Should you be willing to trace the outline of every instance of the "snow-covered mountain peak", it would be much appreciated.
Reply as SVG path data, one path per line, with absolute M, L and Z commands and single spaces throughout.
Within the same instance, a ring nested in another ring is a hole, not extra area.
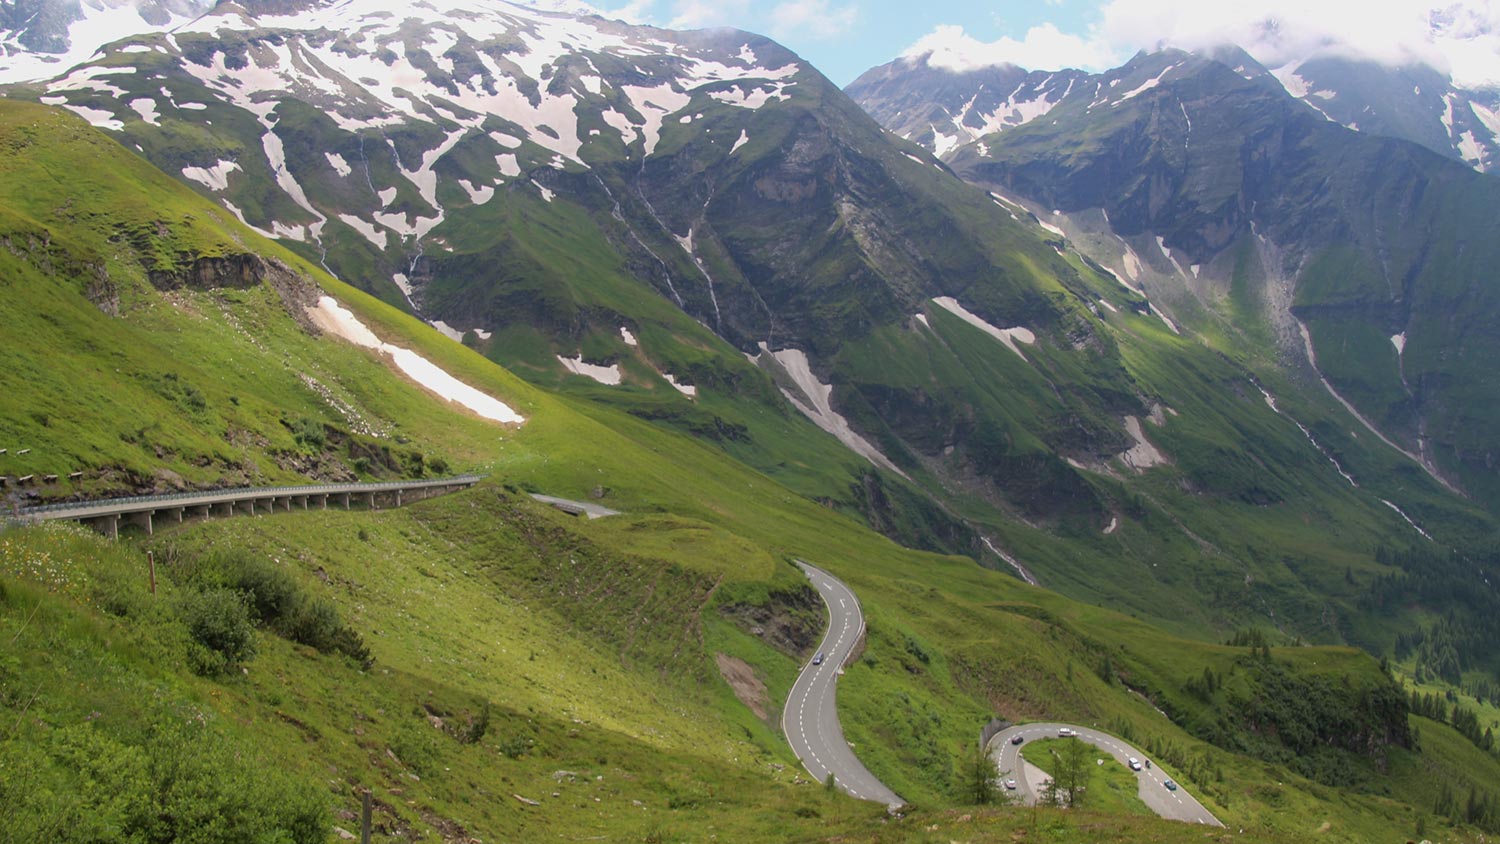
M 733 30 L 675 32 L 489 0 L 343 0 L 333 3 L 239 0 L 161 30 L 117 40 L 82 65 L 40 84 L 42 102 L 66 108 L 154 156 L 159 165 L 210 194 L 235 216 L 268 236 L 306 243 L 320 255 L 358 243 L 383 255 L 393 284 L 414 306 L 421 295 L 416 263 L 430 250 L 446 249 L 441 226 L 506 191 L 553 203 L 563 172 L 595 181 L 600 168 L 649 159 L 661 144 L 695 143 L 717 159 L 734 156 L 757 136 L 755 113 L 793 99 L 806 68 L 793 54 L 768 39 Z M 177 124 L 202 143 L 169 151 L 145 149 L 157 128 Z

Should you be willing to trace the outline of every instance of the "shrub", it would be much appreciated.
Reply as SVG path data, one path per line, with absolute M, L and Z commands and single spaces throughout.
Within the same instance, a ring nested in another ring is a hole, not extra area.
M 254 655 L 253 626 L 250 613 L 239 593 L 225 588 L 211 588 L 206 590 L 186 592 L 179 600 L 178 611 L 192 639 L 189 656 L 194 671 L 205 676 L 224 673 Z
M 193 709 L 164 707 L 151 713 L 139 734 L 130 737 L 97 721 L 75 724 L 38 734 L 32 742 L 0 742 L 0 804 L 6 807 L 6 826 L 0 840 L 43 841 L 65 844 L 116 841 L 128 842 L 189 841 L 204 844 L 238 844 L 242 842 L 276 842 L 280 844 L 320 844 L 328 839 L 329 816 L 316 784 L 297 780 L 281 768 L 249 756 L 212 725 L 212 721 Z
M 327 434 L 324 426 L 320 421 L 307 417 L 303 417 L 295 422 L 288 425 L 293 435 L 294 440 L 300 445 L 320 452 L 326 444 Z
M 342 623 L 336 608 L 326 600 L 299 595 L 295 606 L 276 626 L 277 631 L 291 640 L 314 648 L 323 653 L 343 653 L 366 669 L 373 664 L 373 658 L 360 635 Z
M 293 614 L 303 599 L 299 586 L 291 573 L 267 559 L 244 552 L 238 552 L 225 556 L 224 562 L 226 585 L 239 591 L 244 595 L 257 621 L 263 624 L 273 624 Z

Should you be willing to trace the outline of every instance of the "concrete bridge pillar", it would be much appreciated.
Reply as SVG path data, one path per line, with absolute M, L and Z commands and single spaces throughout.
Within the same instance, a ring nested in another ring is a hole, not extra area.
M 119 515 L 106 515 L 82 520 L 83 523 L 91 527 L 110 539 L 118 539 Z
M 144 511 L 130 514 L 129 518 L 132 523 L 139 525 L 146 531 L 147 535 L 153 535 L 153 516 L 155 511 Z

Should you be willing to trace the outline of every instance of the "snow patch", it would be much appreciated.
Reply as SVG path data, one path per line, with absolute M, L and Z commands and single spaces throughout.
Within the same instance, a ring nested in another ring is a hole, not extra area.
M 1139 281 L 1142 271 L 1142 265 L 1140 260 L 1132 248 L 1127 243 L 1122 259 L 1125 271 L 1128 277 L 1133 281 Z
M 660 130 L 665 117 L 686 107 L 691 101 L 691 95 L 675 90 L 669 83 L 653 87 L 633 86 L 620 86 L 635 109 L 644 119 L 644 124 L 641 128 L 646 156 L 652 154 L 660 138 Z
M 338 215 L 338 219 L 356 230 L 367 240 L 378 249 L 383 250 L 387 247 L 388 234 L 385 230 L 379 229 L 373 224 L 352 215 L 342 213 Z
M 502 147 L 508 149 L 517 149 L 522 145 L 522 141 L 508 134 L 496 131 L 489 132 L 489 137 Z
M 105 110 L 84 106 L 67 104 L 63 107 L 75 113 L 95 127 L 118 131 L 123 130 L 124 126 L 123 122 L 115 117 L 113 113 Z
M 340 177 L 346 177 L 352 174 L 352 169 L 345 159 L 340 154 L 328 152 L 324 156 Z
M 516 155 L 512 154 L 500 154 L 496 156 L 496 161 L 501 173 L 505 177 L 514 177 L 520 175 L 521 169 L 518 163 Z
M 788 349 L 772 352 L 763 340 L 759 345 L 763 353 L 769 353 L 796 385 L 803 399 L 784 389 L 783 393 L 792 404 L 820 428 L 833 435 L 848 448 L 876 465 L 904 475 L 895 465 L 872 444 L 852 430 L 847 420 L 831 407 L 832 386 L 821 382 L 812 374 L 806 353 L 797 349 Z
M 946 135 L 938 131 L 935 125 L 931 126 L 934 136 L 934 152 L 940 159 L 949 151 L 957 147 L 960 143 L 960 139 L 958 135 Z
M 1175 323 L 1153 304 L 1149 304 L 1150 311 L 1155 315 L 1175 334 L 1181 333 Z
M 442 320 L 432 320 L 429 324 L 443 334 L 456 342 L 461 342 L 464 332 L 455 329 Z
M 426 390 L 469 409 L 481 417 L 508 424 L 522 424 L 525 419 L 503 402 L 460 381 L 440 367 L 413 351 L 384 342 L 348 310 L 339 305 L 331 296 L 321 296 L 316 306 L 307 309 L 308 315 L 316 325 L 325 331 L 363 348 L 368 348 L 391 358 L 397 368 Z
M 638 340 L 627 326 L 620 326 L 620 333 L 623 340 L 628 346 L 635 347 L 639 346 Z
M 1457 149 L 1464 160 L 1473 164 L 1480 164 L 1483 159 L 1483 152 L 1472 131 L 1466 131 L 1458 138 Z
M 495 187 L 486 185 L 480 186 L 476 186 L 466 179 L 460 179 L 456 182 L 468 195 L 471 202 L 475 205 L 482 205 L 486 203 L 494 196 Z
M 788 98 L 784 92 L 787 86 L 785 83 L 775 83 L 766 86 L 736 85 L 728 90 L 709 92 L 709 96 L 715 100 L 724 104 L 752 110 L 756 110 L 770 102 L 783 100 Z
M 1500 112 L 1492 110 L 1477 102 L 1471 102 L 1470 105 L 1473 112 L 1489 131 L 1492 138 L 1500 139 Z
M 226 190 L 228 186 L 228 180 L 230 172 L 241 169 L 236 162 L 225 160 L 220 160 L 211 167 L 186 167 L 181 170 L 184 177 L 195 181 L 216 192 Z
M 621 374 L 618 364 L 612 364 L 608 366 L 601 366 L 584 362 L 581 355 L 575 358 L 565 358 L 558 354 L 557 358 L 570 373 L 588 377 L 602 384 L 614 386 L 621 383 Z
M 63 78 L 48 85 L 47 90 L 51 93 L 78 90 L 90 90 L 120 99 L 125 97 L 126 93 L 123 89 L 105 82 L 99 81 L 98 77 L 126 74 L 134 74 L 136 69 L 128 67 L 121 68 L 106 66 L 90 66 L 76 69 Z
M 740 135 L 731 148 L 730 153 L 731 155 L 748 142 L 748 134 L 746 130 L 742 129 Z
M 1013 568 L 1025 583 L 1039 587 L 1039 583 L 1029 570 L 1011 555 L 994 545 L 990 539 L 981 534 L 981 539 L 988 549 L 999 557 Z M 1042 783 L 1033 778 L 1035 793 L 1041 793 Z M 1046 776 L 1033 767 L 1028 765 L 1028 775 L 1033 771 L 1044 780 Z
M 159 117 L 156 101 L 151 98 L 139 98 L 131 100 L 128 104 L 140 117 L 142 121 L 151 126 L 160 126 Z
M 531 184 L 536 187 L 545 201 L 549 203 L 553 202 L 555 197 L 555 193 L 547 188 L 538 183 L 533 180 Z
M 993 325 L 964 307 L 952 297 L 939 297 L 931 300 L 937 305 L 952 313 L 961 319 L 993 337 L 1019 356 L 1023 361 L 1028 359 L 1015 343 L 1019 342 L 1029 345 L 1035 344 L 1035 334 L 1025 327 L 1001 328 Z
M 1406 336 L 1405 331 L 1390 337 L 1391 342 L 1395 348 L 1399 356 L 1404 354 L 1404 348 L 1406 344 Z
M 673 387 L 682 394 L 690 398 L 696 397 L 697 390 L 696 386 L 679 383 L 671 373 L 662 373 L 663 378 Z
M 392 276 L 393 282 L 403 294 L 410 304 L 413 292 L 413 288 L 407 276 L 402 273 L 397 273 Z
M 1132 447 L 1118 456 L 1129 467 L 1138 472 L 1143 472 L 1151 467 L 1168 463 L 1166 457 L 1146 439 L 1139 418 L 1132 416 L 1126 416 L 1124 422 L 1125 430 L 1135 443 Z
M 1109 535 L 1115 532 L 1119 525 L 1118 521 L 1118 517 L 1113 517 L 1113 515 L 1109 523 L 1103 530 L 1103 535 Z
M 1381 499 L 1382 503 L 1384 504 L 1396 513 L 1412 527 L 1416 532 L 1429 541 L 1433 541 L 1433 537 L 1413 520 L 1398 506 L 1389 500 Z
M 1158 86 L 1165 75 L 1179 65 L 1173 64 L 1164 69 L 1154 77 L 1148 80 L 1136 88 L 1122 95 L 1116 102 L 1116 104 L 1124 102 L 1133 98 L 1142 93 Z

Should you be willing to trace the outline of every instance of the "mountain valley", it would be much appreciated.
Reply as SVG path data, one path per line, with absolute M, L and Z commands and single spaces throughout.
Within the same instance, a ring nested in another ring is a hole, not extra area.
M 0 467 L 10 505 L 223 488 L 486 473 L 475 489 L 395 508 L 208 519 L 111 542 L 59 524 L 8 527 L 0 538 L 0 632 L 19 649 L 0 660 L 0 700 L 16 725 L 0 742 L 0 798 L 17 807 L 16 840 L 71 827 L 77 840 L 187 839 L 192 810 L 224 819 L 216 840 L 321 840 L 358 827 L 361 794 L 373 795 L 378 840 L 1013 840 L 1202 840 L 1190 825 L 1088 808 L 1032 814 L 972 807 L 963 797 L 963 753 L 990 718 L 1091 723 L 1146 749 L 1245 841 L 1380 840 L 1422 829 L 1444 840 L 1481 840 L 1500 820 L 1500 760 L 1480 727 L 1494 688 L 1494 476 L 1488 284 L 1498 183 L 1431 140 L 1382 138 L 1342 111 L 1320 117 L 1269 71 L 1238 72 L 1221 56 L 1151 52 L 1106 75 L 997 68 L 969 79 L 916 63 L 874 70 L 846 93 L 776 41 L 734 30 L 672 31 L 500 3 L 352 3 L 223 3 L 113 41 L 80 64 L 11 84 L 0 101 L 0 319 L 4 319 Z M 864 764 L 909 804 L 894 816 L 811 781 L 779 732 L 780 709 L 825 619 L 796 560 L 826 568 L 859 595 L 869 630 L 838 684 L 842 729 Z M 255 644 L 226 663 L 206 655 L 200 620 L 216 606 Z M 527 492 L 599 503 L 620 515 L 576 520 L 533 502 Z M 1450 693 L 1451 712 L 1411 703 L 1412 688 Z M 268 583 L 288 596 L 282 610 L 260 607 Z M 1303 64 L 1310 89 L 1338 75 Z M 932 127 L 967 102 L 952 135 Z M 211 790 L 205 770 L 242 773 Z

